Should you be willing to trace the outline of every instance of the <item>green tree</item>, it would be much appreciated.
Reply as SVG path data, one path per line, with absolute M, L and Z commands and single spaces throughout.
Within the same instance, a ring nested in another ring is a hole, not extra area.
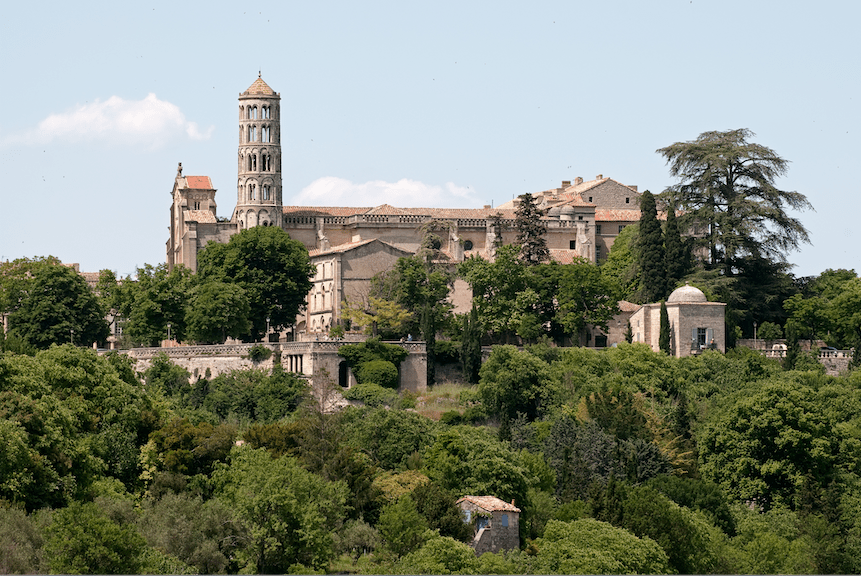
M 667 213 L 664 235 L 664 266 L 666 277 L 666 291 L 665 296 L 669 294 L 688 273 L 691 267 L 691 253 L 689 243 L 682 237 L 677 218 L 675 207 L 671 205 L 666 208 Z
M 602 275 L 609 285 L 617 287 L 612 293 L 617 300 L 622 299 L 634 302 L 641 302 L 638 294 L 640 285 L 639 276 L 637 272 L 637 261 L 635 248 L 638 241 L 639 225 L 634 223 L 625 227 L 614 240 L 606 260 L 601 264 L 600 268 Z
M 661 300 L 660 313 L 659 336 L 659 349 L 663 352 L 669 355 L 672 355 L 670 332 L 670 327 L 668 313 L 665 302 Z
M 811 475 L 815 485 L 826 486 L 834 476 L 840 434 L 813 390 L 806 386 L 787 379 L 768 382 L 754 389 L 740 392 L 725 409 L 715 413 L 705 425 L 698 441 L 702 476 L 717 483 L 731 496 L 743 501 L 751 501 L 766 509 L 777 503 L 793 506 L 807 475 Z
M 708 252 L 708 265 L 721 268 L 726 276 L 732 276 L 738 259 L 747 255 L 767 257 L 783 262 L 786 252 L 809 240 L 808 232 L 797 218 L 791 216 L 788 210 L 800 211 L 811 207 L 802 193 L 778 190 L 774 181 L 787 171 L 788 162 L 769 148 L 747 140 L 755 135 L 745 128 L 723 132 L 705 132 L 694 141 L 678 142 L 657 151 L 669 163 L 671 175 L 680 179 L 679 183 L 667 189 L 663 195 L 669 205 L 681 209 L 685 214 L 680 218 L 682 227 L 695 230 L 694 241 Z
M 478 318 L 478 310 L 473 306 L 468 314 L 463 315 L 463 327 L 461 345 L 461 353 L 462 373 L 467 382 L 471 384 L 477 384 L 479 380 L 479 372 L 481 365 L 481 330 Z
M 457 498 L 452 492 L 443 488 L 434 482 L 427 482 L 415 488 L 411 495 L 419 512 L 427 521 L 430 528 L 438 531 L 440 535 L 450 537 L 462 542 L 470 542 L 473 537 L 472 527 L 464 521 L 463 513 L 456 503 Z
M 143 567 L 143 554 L 146 548 L 145 540 L 135 529 L 133 525 L 120 525 L 112 520 L 94 503 L 83 503 L 73 502 L 70 506 L 54 513 L 52 524 L 47 529 L 48 539 L 46 544 L 51 570 L 56 573 L 77 574 L 140 574 Z
M 95 342 L 104 342 L 108 335 L 108 326 L 104 319 L 105 313 L 98 300 L 83 278 L 73 268 L 40 260 L 29 269 L 32 276 L 17 279 L 11 290 L 18 298 L 7 318 L 10 336 L 18 337 L 36 348 L 45 349 L 51 345 L 71 342 L 77 345 L 90 346 Z
M 487 573 L 479 571 L 480 561 L 476 558 L 474 549 L 469 546 L 450 537 L 443 536 L 431 538 L 422 547 L 406 556 L 398 565 L 399 572 L 406 574 L 478 574 Z
M 345 516 L 345 505 L 348 491 L 344 482 L 328 482 L 302 468 L 295 459 L 287 456 L 272 458 L 267 451 L 239 447 L 232 451 L 229 465 L 218 469 L 213 475 L 216 496 L 236 512 L 248 535 L 248 541 L 241 553 L 258 573 L 286 573 L 296 564 L 313 569 L 324 569 L 333 554 L 332 531 L 340 526 Z
M 276 227 L 258 226 L 244 230 L 232 236 L 227 244 L 210 243 L 198 256 L 198 274 L 205 280 L 219 280 L 237 285 L 245 291 L 250 306 L 251 340 L 259 340 L 268 327 L 277 332 L 293 324 L 297 314 L 304 306 L 306 296 L 311 288 L 311 278 L 316 270 L 310 262 L 307 250 L 301 242 L 291 239 L 287 233 Z
M 408 493 L 397 499 L 394 503 L 389 504 L 382 509 L 377 527 L 383 540 L 394 555 L 398 557 L 402 556 L 417 549 L 426 541 L 428 525 L 425 519 L 419 512 L 414 501 Z
M 549 260 L 549 251 L 547 247 L 546 238 L 547 225 L 542 219 L 544 215 L 544 211 L 538 207 L 534 197 L 530 194 L 523 194 L 519 196 L 513 225 L 517 233 L 515 243 L 519 248 L 519 259 L 528 265 L 535 265 Z
M 394 337 L 404 333 L 413 316 L 411 312 L 396 302 L 369 296 L 367 304 L 346 302 L 342 309 L 342 316 L 354 326 L 362 327 L 365 333 L 375 337 L 380 333 L 387 337 Z
M 191 282 L 191 272 L 180 265 L 169 272 L 166 263 L 154 267 L 146 263 L 143 268 L 137 268 L 136 279 L 126 278 L 118 287 L 116 292 L 117 308 L 120 314 L 125 333 L 135 342 L 147 346 L 156 346 L 162 340 L 167 339 L 169 329 L 172 339 L 181 340 L 185 337 L 185 312 L 188 292 Z
M 657 209 L 654 196 L 648 190 L 643 193 L 640 203 L 641 216 L 639 222 L 639 232 L 637 246 L 637 258 L 642 294 L 641 298 L 646 302 L 655 302 L 665 298 L 668 284 L 667 280 L 666 257 L 663 236 L 660 223 L 657 217 Z
M 250 306 L 244 289 L 237 285 L 216 281 L 208 281 L 197 285 L 189 293 L 190 300 L 185 315 L 185 320 L 188 338 L 201 344 L 212 344 L 223 343 L 228 337 L 240 338 L 248 333 L 251 325 L 249 320 Z
M 672 574 L 665 552 L 649 537 L 638 537 L 625 530 L 594 519 L 584 519 L 569 523 L 552 520 L 548 523 L 543 537 L 536 540 L 534 544 L 537 552 L 529 567 L 529 573 L 540 574 L 599 574 L 606 573 L 629 574 Z
M 606 330 L 608 323 L 618 311 L 618 301 L 615 295 L 617 288 L 603 276 L 598 266 L 581 259 L 571 264 L 561 265 L 553 263 L 536 268 L 536 273 L 540 278 L 553 279 L 555 283 L 553 292 L 542 295 L 542 301 L 556 304 L 555 314 L 552 318 L 563 329 L 565 334 L 570 335 L 578 342 L 580 333 L 589 325 L 601 327 Z
M 489 358 L 481 367 L 478 391 L 484 405 L 491 413 L 510 419 L 515 418 L 518 413 L 524 413 L 530 419 L 536 418 L 542 409 L 546 410 L 553 395 L 554 390 L 551 384 L 549 368 L 544 361 L 527 352 L 520 351 L 513 346 L 495 346 L 492 351 Z

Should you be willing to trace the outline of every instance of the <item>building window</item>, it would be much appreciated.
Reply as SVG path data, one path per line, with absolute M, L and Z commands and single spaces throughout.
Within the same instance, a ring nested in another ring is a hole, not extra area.
M 625 225 L 619 225 L 618 228 L 618 232 L 621 233 L 625 227 Z
M 256 184 L 250 184 L 249 186 L 250 194 L 250 199 L 255 201 L 256 197 Z
M 595 338 L 595 347 L 598 348 L 606 348 L 607 346 L 607 336 L 605 335 L 596 335 Z
M 581 215 L 579 215 L 578 218 L 578 220 L 582 221 L 583 220 L 583 216 Z
M 600 224 L 596 224 L 595 228 L 596 232 L 596 234 L 601 234 L 601 226 Z
M 569 249 L 572 250 L 576 250 L 576 240 L 569 240 Z
M 200 202 L 195 200 L 193 209 L 196 210 L 200 210 Z
M 265 119 L 269 119 L 270 117 L 270 109 L 268 106 L 264 106 L 261 110 L 262 112 L 261 117 Z
M 509 522 L 508 515 L 506 514 L 502 514 L 501 517 L 501 526 L 503 527 L 507 527 L 509 526 Z
M 588 202 L 592 203 L 591 202 L 593 201 L 593 197 L 588 197 Z
M 630 203 L 630 198 L 628 197 L 626 197 L 625 203 L 628 204 Z
M 692 329 L 692 347 L 695 347 L 699 349 L 704 349 L 714 344 L 714 332 L 712 328 L 698 327 Z
M 472 250 L 473 248 L 473 242 L 470 240 L 465 240 L 463 246 L 465 251 L 466 250 Z
M 270 127 L 266 126 L 262 126 L 261 129 L 262 141 L 265 142 L 270 142 Z
M 262 199 L 265 200 L 269 200 L 270 198 L 270 186 L 264 184 L 263 188 L 263 192 Z
M 596 253 L 596 260 L 600 259 L 601 257 L 601 247 L 600 245 L 596 245 L 595 249 Z

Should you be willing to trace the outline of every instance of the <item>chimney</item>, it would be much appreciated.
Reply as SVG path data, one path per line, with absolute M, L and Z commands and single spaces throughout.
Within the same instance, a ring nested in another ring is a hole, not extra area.
M 486 209 L 490 209 L 493 207 L 490 205 L 483 205 L 483 208 Z
M 562 187 L 563 189 L 571 186 L 571 181 L 562 181 Z
M 578 176 L 578 177 L 575 178 L 574 183 L 575 186 L 583 183 L 583 178 Z
M 638 190 L 638 186 L 636 185 L 629 185 L 628 187 L 634 191 L 637 192 Z
M 597 180 L 603 179 L 603 175 L 602 174 L 598 174 L 596 177 L 596 181 Z

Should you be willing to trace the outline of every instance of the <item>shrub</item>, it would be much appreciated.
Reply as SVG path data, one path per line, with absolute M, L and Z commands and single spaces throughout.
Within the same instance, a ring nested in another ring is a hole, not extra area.
M 371 407 L 392 406 L 396 404 L 399 398 L 398 393 L 390 388 L 385 388 L 373 382 L 366 382 L 354 386 L 343 392 L 343 396 L 348 400 L 360 401 L 366 405 Z
M 385 360 L 373 360 L 361 363 L 356 375 L 359 383 L 375 383 L 387 388 L 397 389 L 399 382 L 398 370 L 394 363 Z
M 272 356 L 272 350 L 262 344 L 256 344 L 250 348 L 248 354 L 248 358 L 255 362 L 266 360 Z
M 451 341 L 440 340 L 435 342 L 434 347 L 435 357 L 435 361 L 440 364 L 452 364 L 460 362 L 460 343 Z

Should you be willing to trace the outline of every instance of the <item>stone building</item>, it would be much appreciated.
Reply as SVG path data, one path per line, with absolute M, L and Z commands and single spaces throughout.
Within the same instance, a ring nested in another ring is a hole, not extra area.
M 673 357 L 683 357 L 698 354 L 707 349 L 715 349 L 725 353 L 726 347 L 725 316 L 726 303 L 708 302 L 704 293 L 695 287 L 687 285 L 673 291 L 666 302 L 666 306 L 670 324 L 670 345 Z M 659 350 L 660 324 L 660 303 L 644 304 L 630 316 L 630 320 L 634 342 L 649 344 L 655 352 Z
M 477 557 L 486 552 L 494 552 L 518 549 L 520 544 L 519 525 L 519 517 L 520 509 L 515 506 L 513 502 L 509 504 L 495 496 L 464 496 L 456 502 L 464 514 L 464 521 L 474 526 L 474 538 L 471 545 L 475 550 Z
M 318 269 L 305 315 L 297 320 L 298 332 L 321 332 L 339 320 L 340 302 L 361 296 L 372 273 L 384 270 L 400 256 L 414 254 L 421 244 L 421 227 L 433 221 L 444 221 L 447 231 L 442 239 L 442 256 L 453 265 L 470 256 L 493 258 L 496 241 L 513 242 L 516 232 L 497 223 L 513 222 L 519 199 L 494 208 L 488 205 L 475 209 L 407 208 L 384 205 L 372 207 L 327 207 L 293 206 L 283 204 L 280 116 L 280 96 L 259 77 L 239 97 L 238 173 L 236 206 L 230 218 L 217 217 L 216 191 L 208 176 L 185 176 L 179 165 L 171 194 L 170 234 L 166 247 L 166 259 L 169 269 L 180 264 L 196 272 L 197 254 L 210 241 L 226 243 L 233 234 L 253 226 L 278 226 L 305 245 Z M 547 246 L 553 259 L 565 264 L 580 258 L 595 262 L 605 259 L 617 235 L 627 225 L 638 222 L 640 196 L 636 186 L 627 186 L 600 174 L 593 180 L 563 181 L 560 187 L 532 194 L 545 212 Z M 470 298 L 463 281 L 455 285 L 454 303 L 469 307 Z M 366 268 L 359 261 L 373 264 Z

